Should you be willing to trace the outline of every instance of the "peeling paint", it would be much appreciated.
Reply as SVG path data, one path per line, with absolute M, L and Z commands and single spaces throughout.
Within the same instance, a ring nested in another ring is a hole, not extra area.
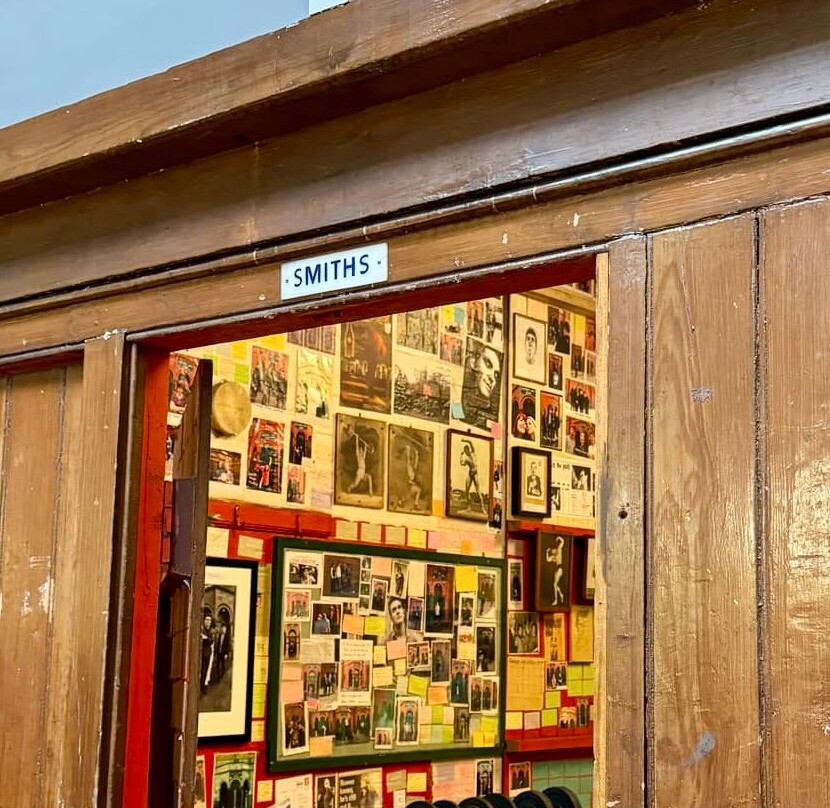
M 707 403 L 712 400 L 714 392 L 712 388 L 706 387 L 701 387 L 699 388 L 692 388 L 690 392 L 691 394 L 691 399 L 693 403 Z

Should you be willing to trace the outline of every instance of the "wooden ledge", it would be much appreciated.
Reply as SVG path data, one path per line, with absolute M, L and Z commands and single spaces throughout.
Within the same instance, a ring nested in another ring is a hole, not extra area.
M 694 0 L 461 0 L 354 0 L 280 31 L 268 34 L 74 104 L 0 130 L 0 215 L 238 147 L 432 87 L 469 75 L 693 6 Z

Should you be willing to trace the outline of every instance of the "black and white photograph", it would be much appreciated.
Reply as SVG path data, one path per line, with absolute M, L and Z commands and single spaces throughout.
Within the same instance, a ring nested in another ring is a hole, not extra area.
M 461 401 L 463 412 L 462 420 L 472 426 L 482 429 L 489 429 L 490 424 L 500 419 L 501 381 L 503 370 L 503 354 L 490 345 L 467 336 L 464 364 L 464 372 Z
M 324 775 L 318 775 L 315 779 L 315 808 L 336 808 L 337 804 L 337 774 L 326 774 Z
M 294 410 L 297 414 L 306 414 L 322 419 L 328 419 L 332 408 L 330 399 L 332 388 L 333 358 L 313 351 L 299 350 L 297 354 L 297 375 Z
M 339 636 L 342 629 L 342 604 L 338 604 L 323 602 L 314 602 L 312 606 L 311 635 Z
M 437 354 L 438 350 L 439 324 L 439 311 L 437 307 L 410 311 L 395 315 L 396 344 L 403 347 L 431 354 Z
M 571 605 L 570 578 L 572 536 L 558 531 L 540 530 L 537 532 L 536 563 L 536 609 L 541 612 L 567 611 Z
M 513 320 L 513 375 L 517 378 L 542 384 L 546 384 L 547 376 L 546 326 L 544 322 L 516 313 Z
M 358 597 L 358 591 L 360 576 L 360 556 L 324 554 L 323 566 L 322 596 L 326 598 L 333 598 L 354 599 Z
M 447 517 L 484 522 L 488 522 L 490 515 L 490 503 L 492 496 L 492 477 L 493 439 L 448 429 L 446 449 L 446 483 L 445 510 Z
M 444 424 L 449 424 L 451 384 L 450 374 L 435 361 L 418 361 L 413 357 L 404 363 L 399 355 L 395 364 L 394 395 L 394 413 Z
M 468 743 L 470 739 L 470 709 L 466 706 L 460 706 L 455 708 L 453 715 L 453 741 L 457 743 Z
M 571 489 L 577 491 L 593 491 L 593 475 L 591 467 L 576 465 L 571 466 L 572 472 Z
M 476 762 L 476 797 L 484 797 L 493 794 L 494 788 L 494 768 L 495 770 L 494 760 L 480 760 Z
M 433 684 L 441 684 L 450 682 L 451 644 L 451 640 L 432 640 L 431 645 L 431 679 Z
M 571 345 L 571 327 L 572 317 L 571 312 L 558 307 L 548 306 L 548 327 L 547 342 L 557 352 L 561 354 L 569 354 Z
M 560 391 L 563 389 L 563 357 L 555 353 L 548 353 L 548 386 L 553 389 Z
M 508 653 L 513 655 L 532 654 L 537 654 L 540 648 L 539 637 L 539 619 L 537 614 L 533 612 L 510 612 L 508 616 Z
M 550 516 L 550 499 L 549 495 L 551 456 L 548 452 L 521 447 L 513 447 L 511 451 L 512 468 L 511 483 L 511 501 L 513 516 L 546 517 Z
M 595 457 L 595 424 L 568 416 L 566 420 L 565 452 L 592 459 Z
M 246 752 L 217 753 L 213 758 L 212 803 L 213 807 L 233 804 L 231 799 L 240 805 L 253 805 L 256 792 L 256 751 Z
M 561 396 L 541 391 L 540 396 L 540 447 L 549 449 L 561 450 L 562 400 Z
M 290 431 L 289 462 L 298 465 L 302 465 L 304 458 L 312 458 L 313 427 L 307 424 L 292 421 Z
M 386 436 L 387 426 L 384 422 L 368 418 L 360 418 L 339 413 L 336 418 L 335 499 L 335 504 L 380 509 L 384 507 Z
M 392 367 L 392 327 L 391 316 L 382 316 L 348 323 L 341 325 L 340 402 L 341 406 L 381 413 L 391 413 Z
M 476 619 L 479 621 L 495 621 L 496 617 L 496 608 L 498 588 L 497 579 L 497 573 L 493 571 L 478 570 L 478 584 L 476 598 L 477 607 L 476 610 Z
M 484 342 L 496 348 L 501 349 L 504 341 L 503 308 L 502 300 L 498 298 L 490 298 L 485 300 Z
M 592 385 L 575 381 L 567 378 L 565 390 L 565 398 L 571 412 L 583 415 L 589 417 L 594 417 L 596 404 L 596 388 Z
M 418 745 L 420 737 L 420 712 L 421 702 L 419 698 L 412 697 L 398 698 L 396 715 L 397 741 L 397 745 Z
M 370 587 L 371 596 L 370 607 L 370 612 L 376 614 L 385 614 L 386 610 L 388 592 L 390 583 L 389 579 L 384 577 L 372 577 Z
M 387 507 L 390 512 L 428 515 L 432 513 L 433 483 L 434 433 L 428 431 L 395 425 L 389 425 L 388 483 L 387 485 L 388 497 Z
M 425 634 L 430 635 L 451 635 L 453 630 L 454 614 L 454 567 L 448 565 L 426 564 L 426 591 Z
M 319 587 L 320 573 L 320 567 L 322 563 L 322 556 L 317 554 L 288 551 L 285 558 L 285 565 L 288 571 L 287 586 L 292 587 Z
M 400 598 L 406 598 L 408 590 L 409 562 L 401 559 L 394 559 L 392 562 L 390 594 Z
M 480 625 L 476 627 L 476 670 L 478 674 L 495 673 L 496 669 L 496 630 L 495 626 Z
M 471 672 L 471 667 L 469 661 L 459 660 L 453 660 L 451 667 L 450 690 L 450 704 L 456 705 L 469 706 L 469 692 Z
M 460 626 L 465 627 L 473 627 L 474 621 L 476 606 L 476 596 L 473 594 L 459 594 L 459 608 L 458 621 Z
M 524 565 L 522 559 L 510 558 L 508 561 L 508 610 L 515 611 L 520 611 L 524 609 Z
M 253 625 L 256 597 L 257 564 L 250 562 L 220 560 L 209 560 L 205 568 L 205 590 L 202 605 L 202 624 L 200 634 L 200 661 L 198 707 L 198 733 L 200 738 L 247 739 L 250 733 L 250 703 L 252 688 L 253 660 Z
M 408 597 L 407 620 L 407 629 L 410 631 L 419 632 L 423 632 L 424 610 L 424 598 L 420 597 Z
M 467 328 L 468 334 L 480 339 L 484 338 L 484 330 L 485 312 L 484 301 L 480 300 L 467 301 Z
M 301 628 L 299 623 L 289 623 L 284 625 L 283 632 L 283 658 L 287 661 L 295 661 L 300 658 L 301 642 Z

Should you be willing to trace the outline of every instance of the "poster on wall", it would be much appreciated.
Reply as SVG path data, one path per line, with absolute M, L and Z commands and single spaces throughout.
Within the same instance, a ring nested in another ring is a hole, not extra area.
M 205 588 L 202 606 L 202 624 L 200 632 L 200 661 L 198 706 L 198 734 L 200 739 L 245 740 L 250 737 L 250 711 L 253 665 L 253 626 L 256 598 L 257 564 L 253 562 L 208 559 L 205 569 Z
M 541 530 L 537 531 L 536 551 L 536 610 L 542 612 L 567 611 L 571 603 L 570 579 L 572 539 L 570 535 L 558 531 Z
M 447 517 L 484 522 L 489 520 L 491 507 L 493 479 L 491 471 L 493 463 L 493 439 L 483 437 L 448 429 L 446 441 L 446 481 L 445 510 Z
M 330 356 L 306 350 L 297 350 L 297 373 L 294 408 L 296 413 L 312 415 L 317 418 L 325 419 L 329 417 L 330 411 L 330 399 L 332 387 L 332 374 L 333 360 Z
M 482 744 L 479 734 L 485 726 L 497 744 L 501 685 L 501 589 L 504 562 L 431 553 L 418 557 L 406 550 L 340 546 L 296 539 L 286 541 L 275 558 L 276 572 L 273 579 L 268 736 L 269 770 L 301 769 L 307 759 L 324 758 L 334 766 L 370 762 L 373 756 L 423 750 L 426 760 L 433 749 L 452 746 L 460 752 Z
M 451 381 L 449 373 L 436 362 L 428 361 L 400 361 L 400 355 L 395 362 L 394 397 L 394 410 L 396 414 L 418 418 L 444 424 L 449 424 Z
M 547 377 L 547 353 L 545 349 L 545 323 L 518 313 L 514 315 L 513 348 L 513 375 L 517 378 L 541 384 L 545 384 Z
M 248 452 L 248 463 L 246 485 L 248 489 L 278 493 L 282 492 L 282 474 L 284 459 L 284 425 L 261 418 L 253 418 L 249 429 Z
M 501 381 L 503 369 L 503 354 L 492 346 L 468 336 L 466 344 L 461 404 L 463 411 L 463 421 L 477 428 L 489 429 L 491 424 L 501 419 L 500 405 L 501 401 Z
M 391 413 L 392 365 L 392 328 L 391 315 L 347 323 L 341 326 L 340 379 L 340 402 L 341 406 L 382 413 Z
M 335 477 L 335 504 L 378 509 L 384 508 L 385 465 L 387 424 L 378 420 L 338 414 L 336 418 Z
M 247 752 L 217 753 L 213 759 L 213 773 L 212 806 L 219 806 L 231 804 L 244 805 L 252 805 L 256 795 L 256 782 L 255 777 L 257 752 Z
M 439 329 L 439 312 L 437 308 L 422 309 L 395 314 L 396 344 L 406 348 L 420 351 L 434 355 L 438 353 Z
M 388 492 L 387 509 L 393 513 L 432 514 L 434 445 L 434 436 L 432 432 L 411 427 L 394 425 L 389 425 Z
M 250 403 L 285 411 L 287 398 L 288 358 L 286 354 L 270 350 L 255 344 L 252 348 L 250 383 Z

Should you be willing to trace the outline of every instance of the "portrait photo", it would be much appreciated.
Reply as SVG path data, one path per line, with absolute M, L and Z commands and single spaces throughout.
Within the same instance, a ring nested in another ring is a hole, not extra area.
M 549 494 L 550 480 L 551 457 L 548 452 L 517 447 L 513 447 L 511 451 L 512 468 L 511 483 L 511 501 L 513 515 L 545 518 L 550 515 L 550 498 Z
M 485 302 L 485 312 L 484 339 L 487 344 L 499 349 L 503 346 L 504 338 L 503 311 L 503 304 L 501 298 L 488 298 Z
M 492 477 L 493 439 L 448 429 L 446 448 L 446 477 L 445 510 L 447 517 L 484 522 L 489 521 L 492 492 Z
M 513 384 L 511 398 L 511 433 L 515 438 L 535 443 L 537 439 L 538 428 L 537 413 L 537 393 L 536 389 Z
M 428 515 L 432 513 L 434 440 L 434 434 L 428 431 L 391 424 L 389 428 L 388 480 L 387 487 L 387 509 L 392 512 Z
M 536 551 L 536 582 L 535 591 L 537 612 L 567 611 L 571 604 L 570 580 L 572 537 L 560 531 L 541 530 L 537 532 Z
M 420 736 L 420 699 L 414 697 L 398 698 L 397 705 L 397 718 L 396 722 L 397 732 L 397 745 L 418 745 Z
M 596 438 L 596 429 L 595 424 L 568 416 L 566 422 L 565 452 L 592 459 L 596 456 L 595 442 Z
M 314 602 L 312 606 L 311 635 L 330 635 L 339 636 L 341 632 L 342 620 L 342 604 L 337 604 L 322 602 Z
M 340 402 L 342 406 L 382 413 L 391 413 L 392 367 L 392 327 L 391 316 L 382 316 L 348 323 L 341 325 L 340 379 Z
M 454 613 L 454 567 L 446 565 L 426 564 L 426 591 L 425 634 L 432 635 L 451 635 L 453 631 Z
M 326 598 L 335 598 L 354 599 L 358 597 L 358 590 L 360 578 L 360 556 L 324 554 L 323 566 L 322 596 Z
M 562 446 L 561 440 L 562 424 L 562 396 L 542 391 L 540 395 L 540 447 L 557 450 L 561 450 Z
M 475 628 L 476 634 L 476 671 L 479 673 L 494 673 L 496 670 L 496 630 L 495 626 L 482 626 L 480 625 Z
M 496 617 L 496 610 L 498 587 L 498 580 L 496 571 L 489 571 L 479 570 L 477 577 L 476 608 L 476 619 L 479 621 L 495 621 Z
M 386 436 L 387 426 L 385 422 L 338 413 L 336 420 L 335 485 L 335 504 L 380 509 L 384 506 Z
M 587 416 L 588 417 L 594 417 L 596 404 L 596 388 L 592 385 L 574 380 L 569 378 L 566 382 L 565 395 L 566 401 L 571 412 Z
M 476 595 L 472 594 L 459 594 L 459 608 L 458 621 L 460 626 L 465 627 L 472 627 L 474 623 L 476 604 Z
M 388 590 L 389 590 L 389 579 L 384 577 L 373 577 L 371 580 L 370 590 L 371 594 L 370 608 L 370 612 L 376 614 L 385 614 L 386 610 Z
M 508 559 L 508 610 L 515 611 L 521 611 L 524 607 L 524 565 L 522 559 L 514 558 Z
M 392 560 L 392 569 L 390 594 L 403 599 L 407 597 L 408 589 L 409 561 L 397 559 Z
M 423 632 L 424 608 L 424 599 L 420 597 L 411 597 L 408 599 L 407 620 L 407 627 L 410 631 Z
M 548 308 L 548 343 L 556 352 L 566 355 L 570 353 L 571 341 L 572 316 L 570 312 L 562 308 L 550 306 Z
M 539 624 L 538 615 L 533 612 L 510 612 L 508 616 L 508 653 L 514 655 L 537 654 L 539 650 Z
M 513 375 L 518 378 L 543 384 L 547 381 L 546 327 L 544 322 L 516 313 L 513 320 Z
M 545 658 L 551 662 L 562 662 L 566 661 L 567 643 L 567 614 L 562 612 L 543 614 L 543 629 L 544 651 Z
M 436 362 L 429 361 L 414 361 L 401 362 L 399 356 L 395 363 L 394 396 L 394 413 L 444 424 L 449 424 L 451 382 L 450 373 Z
M 308 751 L 308 736 L 307 705 L 303 702 L 291 704 L 285 704 L 282 709 L 283 723 L 282 731 L 283 755 L 291 755 L 300 754 Z
M 503 354 L 492 346 L 467 336 L 461 401 L 463 412 L 462 421 L 478 428 L 489 429 L 489 423 L 500 420 L 501 384 L 503 368 Z
M 548 386 L 553 389 L 561 391 L 563 388 L 563 357 L 555 353 L 548 353 Z
M 200 738 L 245 740 L 250 734 L 250 707 L 253 677 L 253 648 L 257 571 L 257 563 L 251 562 L 211 559 L 205 565 L 205 586 L 201 612 L 199 686 L 197 701 L 198 711 L 198 733 Z
M 455 707 L 453 714 L 453 741 L 457 743 L 468 743 L 470 739 L 470 711 L 468 707 L 464 706 Z
M 450 689 L 450 704 L 456 705 L 469 706 L 470 690 L 471 666 L 467 660 L 452 660 L 451 670 Z

